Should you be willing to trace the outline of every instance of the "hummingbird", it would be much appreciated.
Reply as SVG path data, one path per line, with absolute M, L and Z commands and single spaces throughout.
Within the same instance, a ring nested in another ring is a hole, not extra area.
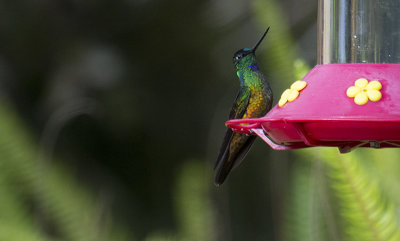
M 229 119 L 234 119 L 257 118 L 264 116 L 272 107 L 273 96 L 271 88 L 264 75 L 260 70 L 257 64 L 255 53 L 256 50 L 268 32 L 270 27 L 268 27 L 262 36 L 252 49 L 246 48 L 238 50 L 233 57 L 233 63 L 240 82 L 240 88 L 229 115 Z M 218 186 L 224 182 L 231 170 L 239 165 L 243 160 L 248 152 L 256 137 L 255 135 L 251 135 L 235 132 L 228 128 L 222 143 L 217 160 L 214 167 L 217 171 L 215 178 L 215 184 Z

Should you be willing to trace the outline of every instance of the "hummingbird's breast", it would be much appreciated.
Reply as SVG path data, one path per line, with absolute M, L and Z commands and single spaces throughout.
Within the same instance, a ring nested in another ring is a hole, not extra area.
M 256 62 L 254 62 L 245 69 L 243 76 L 243 80 L 245 84 L 248 88 L 250 92 L 250 96 L 248 105 L 245 113 L 242 118 L 257 118 L 262 117 L 271 109 L 272 105 L 272 91 L 269 85 L 261 71 L 259 70 Z
M 251 90 L 251 95 L 250 97 L 248 106 L 243 118 L 257 118 L 262 117 L 268 112 L 271 107 L 272 102 L 272 98 L 270 96 L 269 97 L 267 92 L 263 90 L 262 90 L 255 89 Z

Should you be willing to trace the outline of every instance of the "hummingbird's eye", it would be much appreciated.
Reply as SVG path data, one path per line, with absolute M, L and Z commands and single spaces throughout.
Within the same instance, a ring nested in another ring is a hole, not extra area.
M 238 54 L 235 58 L 238 62 L 242 57 L 241 53 L 239 56 Z

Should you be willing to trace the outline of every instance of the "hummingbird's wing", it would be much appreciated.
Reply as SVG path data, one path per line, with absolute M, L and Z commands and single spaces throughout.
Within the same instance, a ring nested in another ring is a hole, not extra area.
M 248 105 L 250 97 L 250 92 L 247 87 L 242 87 L 238 93 L 236 98 L 233 104 L 233 106 L 229 115 L 229 119 L 237 119 L 242 118 L 246 111 L 246 109 Z M 217 160 L 215 164 L 214 169 L 217 167 L 220 162 L 222 158 L 222 157 L 227 150 L 228 145 L 233 134 L 233 131 L 229 128 L 228 128 L 225 134 L 222 145 L 221 146 Z
M 248 87 L 241 87 L 237 96 L 233 104 L 229 117 L 229 119 L 237 119 L 242 118 L 245 113 L 249 103 L 250 97 L 250 91 Z
M 219 181 L 215 182 L 222 183 L 231 169 L 236 166 L 241 162 L 236 160 L 241 160 L 247 153 L 249 149 L 255 138 L 255 136 L 247 136 L 244 134 L 242 134 L 244 143 L 240 150 L 237 154 L 235 160 L 229 160 L 228 162 L 230 145 L 232 141 L 232 137 L 234 136 L 234 132 L 229 128 L 228 128 L 224 137 L 217 160 L 215 164 L 214 169 L 218 167 L 218 173 L 216 179 L 224 179 Z M 237 119 L 242 118 L 246 111 L 247 107 L 249 103 L 250 95 L 250 90 L 246 87 L 242 87 L 239 92 L 234 103 L 228 119 Z
M 249 136 L 245 134 L 238 133 L 234 133 L 233 136 L 234 142 L 240 142 L 240 146 L 238 150 L 231 153 L 230 150 L 229 145 L 231 145 L 231 141 L 229 144 L 227 149 L 221 159 L 215 178 L 215 184 L 220 185 L 224 182 L 231 170 L 239 165 L 244 159 L 257 136 L 253 135 Z

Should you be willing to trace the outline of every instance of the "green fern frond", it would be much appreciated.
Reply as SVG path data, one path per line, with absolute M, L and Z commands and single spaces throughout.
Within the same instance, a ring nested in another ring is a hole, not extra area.
M 127 233 L 111 222 L 111 217 L 102 205 L 101 199 L 95 199 L 91 193 L 76 181 L 71 173 L 64 167 L 53 163 L 44 169 L 38 168 L 38 158 L 37 147 L 30 138 L 24 126 L 16 115 L 0 101 L 0 150 L 0 240 L 14 241 L 57 240 L 133 240 Z M 55 238 L 41 227 L 43 223 L 51 225 L 51 229 L 56 231 Z M 8 235 L 7 239 L 2 239 L 3 235 Z
M 400 206 L 400 188 L 399 190 L 400 182 L 399 174 L 400 168 L 400 150 L 396 148 L 388 148 L 386 149 L 375 149 L 363 150 L 362 152 L 358 151 L 357 153 L 363 161 L 360 163 L 364 168 L 369 176 L 373 176 L 374 178 L 379 179 L 379 186 L 381 191 L 385 196 L 385 198 L 390 200 L 399 210 Z
M 328 171 L 331 179 L 331 183 L 339 202 L 340 212 L 343 219 L 343 226 L 346 240 L 379 241 L 395 241 L 400 240 L 400 234 L 394 211 L 394 205 L 383 199 L 383 195 L 381 192 L 376 180 L 366 175 L 365 171 L 360 164 L 360 158 L 356 151 L 345 155 L 339 154 L 336 150 L 330 149 L 324 149 L 319 152 L 320 158 L 328 164 Z

